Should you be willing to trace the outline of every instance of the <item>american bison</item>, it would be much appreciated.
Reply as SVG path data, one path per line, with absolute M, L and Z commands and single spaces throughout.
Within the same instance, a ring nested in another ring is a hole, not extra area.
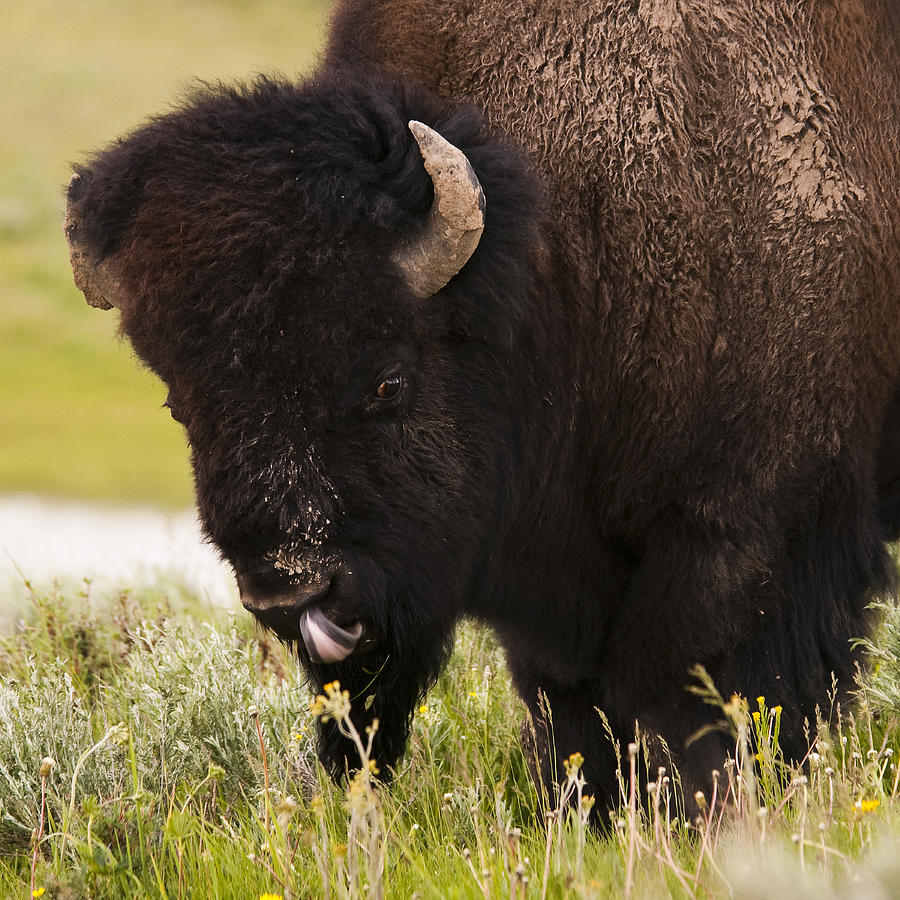
M 190 437 L 198 506 L 208 534 L 234 568 L 244 605 L 296 649 L 315 686 L 336 678 L 352 692 L 357 725 L 379 719 L 375 751 L 384 773 L 402 756 L 415 704 L 440 671 L 461 616 L 487 623 L 501 637 L 516 687 L 536 720 L 541 776 L 554 778 L 554 760 L 580 750 L 599 798 L 614 794 L 615 758 L 596 707 L 621 738 L 641 729 L 666 741 L 690 791 L 703 786 L 728 749 L 720 731 L 691 742 L 716 713 L 685 690 L 692 665 L 702 663 L 722 693 L 760 694 L 783 707 L 782 748 L 795 759 L 805 752 L 804 719 L 827 711 L 833 676 L 845 697 L 858 656 L 850 641 L 871 629 L 869 603 L 892 590 L 894 567 L 885 545 L 900 534 L 900 9 L 894 0 L 633 0 L 483 0 L 340 0 L 321 66 L 301 84 L 263 77 L 247 85 L 206 87 L 78 167 L 68 190 L 67 232 L 77 284 L 92 305 L 120 310 L 122 332 L 169 388 L 168 407 Z M 318 742 L 322 762 L 338 778 L 353 761 L 352 747 L 328 724 Z

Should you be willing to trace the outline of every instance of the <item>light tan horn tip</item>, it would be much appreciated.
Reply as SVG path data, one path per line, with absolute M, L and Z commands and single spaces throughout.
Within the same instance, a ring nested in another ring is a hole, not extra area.
M 485 197 L 478 178 L 465 154 L 430 127 L 416 120 L 410 120 L 408 126 L 418 145 L 426 169 L 434 184 L 434 201 L 421 234 L 414 242 L 400 250 L 394 257 L 414 294 L 421 298 L 429 297 L 441 290 L 468 262 L 478 245 L 484 228 L 485 214 Z

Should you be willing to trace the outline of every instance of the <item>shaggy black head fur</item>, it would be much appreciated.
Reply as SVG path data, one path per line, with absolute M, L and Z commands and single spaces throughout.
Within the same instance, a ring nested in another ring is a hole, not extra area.
M 690 798 L 723 762 L 728 742 L 708 726 L 717 714 L 685 690 L 692 665 L 703 664 L 724 696 L 737 692 L 782 706 L 782 748 L 795 759 L 806 752 L 805 719 L 828 713 L 832 675 L 846 697 L 858 658 L 849 643 L 869 630 L 868 601 L 890 589 L 895 571 L 884 544 L 900 533 L 900 251 L 899 81 L 894 65 L 900 26 L 886 4 L 873 0 L 860 20 L 791 3 L 595 4 L 504 2 L 342 0 L 325 64 L 303 85 L 263 79 L 243 88 L 207 87 L 80 167 L 70 190 L 70 241 L 116 291 L 124 333 L 170 388 L 169 405 L 190 436 L 200 515 L 260 618 L 297 647 L 315 686 L 337 679 L 350 691 L 358 727 L 379 718 L 375 754 L 386 775 L 404 751 L 411 713 L 445 660 L 456 621 L 471 615 L 497 628 L 518 690 L 534 716 L 535 774 L 554 781 L 557 761 L 581 751 L 594 791 L 614 799 L 616 762 L 597 707 L 623 740 L 639 726 L 667 742 Z M 423 120 L 466 154 L 488 198 L 484 237 L 471 259 L 435 297 L 414 298 L 394 260 L 397 250 L 420 234 L 434 191 L 407 122 Z M 358 653 L 328 665 L 310 660 L 298 622 L 313 607 L 345 635 L 361 626 Z M 320 757 L 335 777 L 356 761 L 350 745 L 328 724 L 321 729 Z M 869 16 L 865 41 L 846 37 Z
M 520 335 L 529 288 L 537 192 L 520 155 L 487 136 L 482 119 L 470 111 L 447 111 L 395 83 L 367 85 L 337 75 L 298 87 L 265 78 L 248 87 L 201 90 L 180 110 L 147 125 L 80 169 L 69 200 L 84 212 L 82 240 L 96 258 L 111 258 L 135 303 L 123 309 L 122 327 L 141 357 L 170 386 L 168 404 L 190 437 L 199 509 L 209 535 L 248 587 L 276 593 L 319 576 L 335 576 L 328 603 L 345 618 L 361 617 L 377 642 L 372 651 L 336 666 L 308 666 L 317 687 L 337 678 L 350 690 L 359 721 L 379 718 L 376 752 L 385 772 L 404 750 L 410 713 L 443 664 L 455 622 L 480 586 L 508 487 L 504 475 L 518 451 L 519 420 L 529 412 L 516 397 L 530 371 L 516 377 L 509 351 Z M 432 185 L 407 124 L 413 118 L 426 121 L 467 154 L 490 198 L 486 232 L 473 259 L 439 298 L 412 298 L 392 260 L 392 252 L 419 227 L 432 201 Z M 345 770 L 347 746 L 332 727 L 322 731 L 322 759 L 336 776 Z M 399 396 L 381 401 L 375 392 L 387 375 L 403 379 Z M 276 624 L 286 639 L 298 639 L 297 615 Z

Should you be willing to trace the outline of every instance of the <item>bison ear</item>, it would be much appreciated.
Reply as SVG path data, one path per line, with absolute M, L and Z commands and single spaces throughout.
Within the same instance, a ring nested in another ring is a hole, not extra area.
M 422 299 L 430 297 L 439 291 L 465 266 L 477 247 L 484 229 L 485 215 L 485 197 L 478 179 L 465 154 L 428 126 L 416 121 L 409 121 L 409 127 L 418 144 L 427 171 L 434 185 L 434 200 L 422 233 L 411 243 L 401 249 L 393 256 L 414 295 Z
M 88 304 L 101 309 L 123 308 L 126 298 L 126 294 L 120 280 L 109 261 L 105 260 L 96 260 L 84 241 L 84 229 L 78 209 L 77 197 L 81 184 L 81 176 L 76 172 L 71 178 L 67 191 L 67 205 L 64 230 L 70 251 L 70 262 L 76 286 L 82 291 Z

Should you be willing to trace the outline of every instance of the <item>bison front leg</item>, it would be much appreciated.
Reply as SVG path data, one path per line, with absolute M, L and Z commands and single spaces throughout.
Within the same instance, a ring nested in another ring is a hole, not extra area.
M 433 683 L 449 654 L 452 634 L 441 639 L 437 637 L 426 647 L 420 643 L 414 648 L 392 647 L 349 658 L 337 664 L 321 665 L 304 660 L 313 688 L 321 693 L 327 683 L 339 682 L 341 690 L 348 691 L 350 704 L 349 719 L 365 747 L 372 733 L 371 759 L 377 766 L 381 780 L 389 781 L 398 762 L 405 751 L 412 716 L 422 697 Z M 346 725 L 328 717 L 318 723 L 318 757 L 332 778 L 338 782 L 363 764 L 358 748 L 347 732 Z
M 651 709 L 630 720 L 609 721 L 589 700 L 589 696 L 599 696 L 599 689 L 585 688 L 584 697 L 571 690 L 540 690 L 521 729 L 523 750 L 544 812 L 557 806 L 567 777 L 566 764 L 574 753 L 583 757 L 582 773 L 587 783 L 583 792 L 595 798 L 591 823 L 601 827 L 607 824 L 609 812 L 627 803 L 631 785 L 629 745 L 636 741 L 641 750 L 635 760 L 636 790 L 639 803 L 643 802 L 647 783 L 656 779 L 663 768 L 673 787 L 672 812 L 683 807 L 690 816 L 696 814 L 695 791 L 702 790 L 708 797 L 712 770 L 722 769 L 729 747 L 701 704 L 693 697 L 679 697 L 673 693 L 670 703 L 663 709 Z M 685 758 L 681 750 L 686 743 L 692 746 L 691 760 L 707 777 L 696 778 L 693 768 L 685 766 Z M 669 730 L 672 745 L 664 738 L 661 723 L 668 725 L 674 717 L 680 729 L 677 739 Z
M 591 701 L 596 692 L 590 689 L 578 690 L 558 685 L 551 678 L 537 678 L 534 670 L 526 670 L 513 675 L 530 713 L 522 725 L 520 735 L 526 761 L 537 791 L 541 809 L 545 813 L 558 805 L 561 791 L 566 779 L 566 765 L 574 753 L 583 757 L 582 772 L 587 783 L 585 793 L 595 798 L 593 816 L 596 825 L 605 821 L 608 809 L 615 807 L 619 797 L 617 749 L 603 717 Z
M 884 528 L 869 465 L 850 459 L 833 463 L 830 477 L 821 476 L 816 493 L 796 510 L 761 504 L 760 508 L 776 511 L 767 529 L 730 534 L 697 528 L 696 520 L 661 521 L 609 634 L 603 658 L 604 709 L 618 721 L 638 719 L 642 728 L 664 740 L 675 756 L 688 799 L 697 790 L 710 791 L 713 769 L 721 769 L 728 746 L 710 727 L 725 719 L 722 711 L 701 703 L 685 689 L 696 682 L 689 672 L 701 663 L 724 699 L 736 694 L 751 699 L 762 696 L 769 707 L 782 706 L 780 746 L 786 759 L 797 762 L 807 754 L 817 715 L 827 716 L 837 687 L 837 701 L 849 700 L 860 655 L 852 640 L 870 632 L 870 600 L 889 593 L 895 569 L 883 545 Z

